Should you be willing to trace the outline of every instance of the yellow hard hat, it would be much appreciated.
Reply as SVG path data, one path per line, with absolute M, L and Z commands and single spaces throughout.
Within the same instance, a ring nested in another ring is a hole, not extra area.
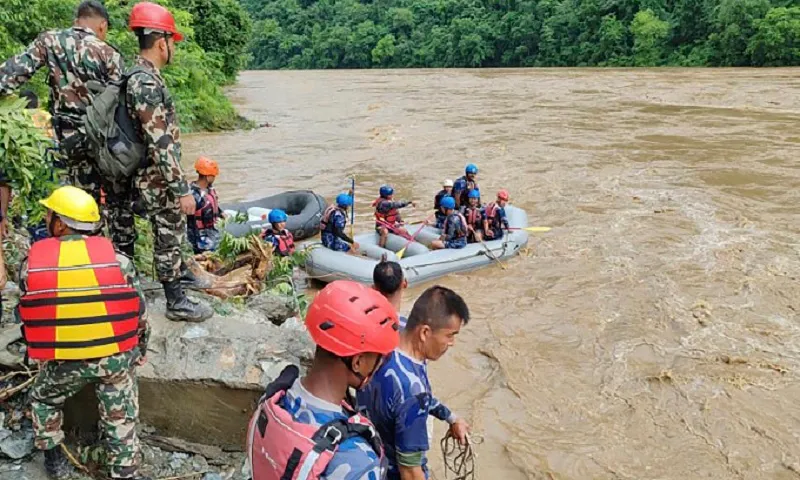
M 82 230 L 91 230 L 95 228 L 100 220 L 99 208 L 96 202 L 92 196 L 79 188 L 72 186 L 63 186 L 53 191 L 49 197 L 40 201 L 40 203 L 64 219 L 69 226 Z

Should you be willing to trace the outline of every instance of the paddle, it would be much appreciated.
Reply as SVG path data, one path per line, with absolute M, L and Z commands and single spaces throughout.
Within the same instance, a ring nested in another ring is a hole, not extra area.
M 406 249 L 414 241 L 416 237 L 423 229 L 425 225 L 427 225 L 428 221 L 435 216 L 435 212 L 427 218 L 422 222 L 423 226 L 422 225 L 409 240 L 403 248 L 397 252 L 398 259 L 402 259 Z
M 400 236 L 407 239 L 412 238 L 406 233 L 404 234 L 398 231 L 397 227 L 393 226 L 388 223 L 376 218 L 376 222 L 389 230 L 396 235 Z
M 351 223 L 350 230 L 351 234 L 350 237 L 354 239 L 354 232 L 355 210 L 355 174 L 351 179 L 351 197 L 353 202 L 351 208 Z
M 485 242 L 481 239 L 480 244 L 481 242 L 482 246 L 486 249 L 487 256 L 488 256 L 493 260 L 498 263 L 503 270 L 507 269 L 505 265 L 497 258 Z
M 551 227 L 547 227 L 535 226 L 533 227 L 511 227 L 506 229 L 506 230 L 513 231 L 518 230 L 522 230 L 535 233 L 542 233 L 547 232 L 551 230 Z

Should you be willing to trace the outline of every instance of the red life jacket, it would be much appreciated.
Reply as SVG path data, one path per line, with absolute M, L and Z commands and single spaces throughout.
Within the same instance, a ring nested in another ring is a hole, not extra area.
M 289 256 L 295 252 L 295 246 L 292 233 L 285 229 L 276 234 L 274 230 L 268 227 L 261 236 L 266 240 L 270 237 L 277 239 L 277 245 L 275 246 L 277 253 L 281 256 Z
M 323 232 L 334 233 L 335 228 L 333 224 L 330 220 L 333 213 L 340 209 L 335 205 L 329 205 L 323 213 L 320 222 L 320 230 Z
M 500 229 L 503 227 L 501 219 L 498 213 L 500 209 L 496 202 L 490 202 L 485 208 L 485 215 L 491 229 L 496 230 Z
M 202 197 L 205 201 L 202 207 L 195 212 L 195 226 L 198 230 L 209 229 L 214 229 L 216 220 L 220 216 L 220 212 L 217 193 L 213 188 L 209 187 L 205 194 L 201 193 Z
M 372 202 L 372 206 L 376 208 L 374 215 L 377 220 L 381 222 L 386 223 L 392 226 L 402 223 L 399 212 L 399 209 L 393 208 L 387 212 L 383 213 L 378 210 L 380 203 L 384 201 L 389 202 L 392 201 L 380 197 Z
M 482 215 L 481 211 L 479 207 L 467 207 L 465 210 L 465 218 L 467 222 L 467 225 L 471 226 L 476 229 L 482 228 Z
M 335 420 L 319 427 L 295 421 L 291 414 L 280 406 L 285 393 L 298 378 L 298 370 L 296 366 L 290 366 L 285 368 L 276 381 L 269 385 L 256 410 L 249 424 L 247 442 L 248 460 L 251 468 L 252 480 L 312 480 L 319 479 L 343 442 L 353 437 L 360 436 L 367 440 L 381 460 L 383 460 L 383 447 L 378 433 L 367 418 L 354 412 L 347 404 L 343 402 L 343 408 L 352 415 L 346 420 Z
M 37 360 L 83 360 L 101 358 L 131 350 L 139 344 L 137 334 L 140 317 L 140 298 L 135 288 L 128 284 L 117 260 L 113 245 L 108 239 L 101 237 L 84 237 L 78 240 L 46 239 L 34 243 L 29 250 L 27 288 L 19 303 L 19 312 L 27 345 L 29 358 Z
M 456 230 L 455 238 L 457 239 L 467 236 L 466 224 L 467 225 L 465 217 L 459 212 L 453 212 L 460 218 L 461 222 L 461 227 Z M 447 235 L 448 228 L 448 224 L 450 220 L 450 215 L 445 219 L 442 231 Z

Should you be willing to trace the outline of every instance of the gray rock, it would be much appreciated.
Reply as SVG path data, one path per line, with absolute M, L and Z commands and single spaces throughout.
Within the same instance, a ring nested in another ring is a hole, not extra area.
M 207 473 L 203 476 L 202 480 L 223 480 L 223 478 L 217 473 L 210 472 L 208 473 Z
M 0 440 L 0 452 L 9 458 L 14 459 L 20 459 L 34 452 L 34 435 L 32 430 L 28 429 L 24 429 L 13 433 Z
M 248 308 L 261 314 L 262 317 L 276 325 L 280 325 L 288 318 L 294 314 L 294 299 L 290 297 L 275 294 L 267 291 L 251 298 L 247 303 Z

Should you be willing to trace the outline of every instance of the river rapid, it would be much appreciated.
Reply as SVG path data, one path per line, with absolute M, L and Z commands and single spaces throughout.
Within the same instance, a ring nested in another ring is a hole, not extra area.
M 382 183 L 394 184 L 397 198 L 414 199 L 426 207 L 405 211 L 412 220 L 424 219 L 442 180 L 462 175 L 465 163 L 476 162 L 485 201 L 499 188 L 508 188 L 514 204 L 528 210 L 531 225 L 552 226 L 550 234 L 532 236 L 527 252 L 509 261 L 505 271 L 496 266 L 440 280 L 466 297 L 473 317 L 444 359 L 431 365 L 433 387 L 440 398 L 470 422 L 485 441 L 476 447 L 478 479 L 800 479 L 800 163 L 800 69 L 761 70 L 665 69 L 653 70 L 533 69 L 525 70 L 463 70 L 244 72 L 229 93 L 244 116 L 276 126 L 245 132 L 188 135 L 183 139 L 186 171 L 201 152 L 220 161 L 222 171 L 217 184 L 223 202 L 256 198 L 290 189 L 312 189 L 330 199 L 349 185 L 348 176 L 356 175 L 357 232 L 372 228 L 371 203 Z M 431 461 L 437 479 L 444 479 L 437 443 Z M 424 287 L 408 291 L 405 312 Z

